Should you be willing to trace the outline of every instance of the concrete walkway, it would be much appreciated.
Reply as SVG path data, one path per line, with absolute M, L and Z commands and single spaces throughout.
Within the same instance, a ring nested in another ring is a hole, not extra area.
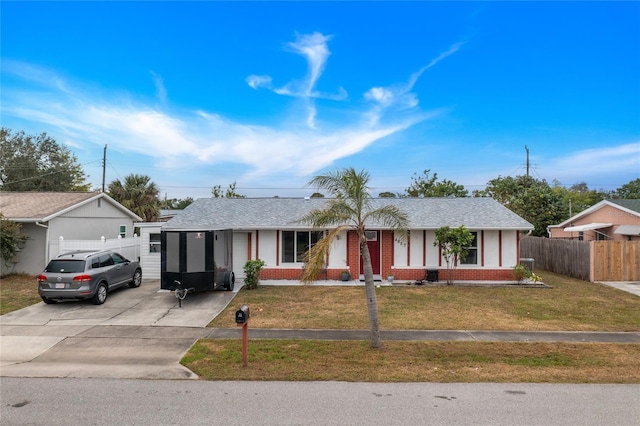
M 601 284 L 616 288 L 623 291 L 640 296 L 640 282 L 601 282 Z

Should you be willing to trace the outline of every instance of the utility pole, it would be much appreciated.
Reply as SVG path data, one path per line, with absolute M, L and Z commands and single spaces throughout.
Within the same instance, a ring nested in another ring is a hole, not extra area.
M 105 186 L 106 168 L 106 160 L 107 146 L 105 143 L 104 147 L 103 156 L 102 167 L 103 165 L 102 184 L 102 191 L 104 194 L 105 190 Z
M 529 159 L 529 150 L 527 146 L 525 144 L 526 156 L 526 176 L 529 177 L 530 164 Z

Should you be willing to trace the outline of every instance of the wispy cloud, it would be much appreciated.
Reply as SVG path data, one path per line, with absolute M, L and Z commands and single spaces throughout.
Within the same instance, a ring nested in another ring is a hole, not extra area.
M 586 149 L 578 151 L 567 156 L 561 157 L 554 159 L 550 159 L 549 164 L 544 164 L 544 169 L 553 170 L 554 178 L 561 181 L 565 184 L 571 184 L 575 183 L 579 180 L 585 180 L 585 176 L 593 180 L 593 178 L 602 180 L 608 174 L 614 174 L 618 175 L 628 173 L 630 177 L 634 176 L 637 178 L 640 174 L 640 140 L 636 142 L 594 149 Z
M 184 163 L 209 164 L 233 163 L 245 165 L 247 175 L 255 178 L 273 173 L 307 176 L 345 157 L 358 153 L 378 140 L 443 114 L 445 110 L 422 111 L 412 110 L 380 121 L 380 105 L 385 104 L 384 91 L 371 90 L 373 105 L 340 103 L 345 112 L 336 123 L 324 117 L 320 129 L 315 123 L 324 112 L 315 105 L 314 100 L 320 98 L 339 100 L 349 99 L 346 90 L 340 88 L 330 95 L 315 90 L 330 55 L 327 44 L 331 37 L 315 33 L 309 35 L 298 35 L 295 41 L 287 44 L 287 49 L 306 58 L 308 69 L 306 78 L 274 89 L 272 76 L 254 75 L 247 77 L 247 84 L 256 89 L 266 88 L 276 93 L 292 96 L 305 105 L 307 112 L 301 121 L 296 122 L 296 117 L 287 117 L 271 126 L 261 126 L 236 122 L 216 113 L 196 110 L 175 112 L 179 108 L 169 105 L 166 89 L 161 75 L 151 72 L 159 103 L 153 105 L 131 93 L 104 94 L 104 89 L 88 88 L 93 83 L 75 82 L 62 78 L 54 72 L 23 63 L 13 63 L 10 68 L 3 67 L 2 73 L 18 79 L 28 78 L 29 84 L 18 84 L 3 88 L 2 115 L 42 123 L 53 129 L 71 146 L 79 147 L 91 143 L 101 146 L 108 143 L 110 148 L 126 153 L 134 153 L 151 158 L 168 170 Z M 395 99 L 402 93 L 409 100 L 411 83 L 401 92 L 393 92 L 389 95 Z M 377 119 L 371 121 L 372 110 Z
M 167 92 L 165 87 L 164 84 L 163 78 L 159 75 L 152 71 L 151 70 L 151 74 L 153 78 L 154 84 L 156 88 L 156 95 L 159 101 L 163 104 L 165 104 L 167 99 Z
M 419 103 L 416 95 L 411 91 L 419 78 L 426 70 L 434 66 L 439 62 L 458 51 L 464 43 L 456 43 L 447 50 L 436 57 L 427 65 L 423 67 L 418 71 L 411 75 L 407 82 L 403 84 L 398 84 L 387 87 L 374 87 L 367 91 L 364 96 L 367 100 L 372 101 L 385 108 L 393 106 L 400 108 L 415 108 Z

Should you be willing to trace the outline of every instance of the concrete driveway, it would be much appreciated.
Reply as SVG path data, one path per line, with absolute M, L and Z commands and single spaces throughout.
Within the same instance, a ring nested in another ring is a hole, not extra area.
M 40 303 L 0 317 L 0 375 L 16 377 L 107 377 L 130 378 L 196 378 L 191 371 L 177 363 L 196 340 L 207 335 L 211 331 L 205 328 L 231 301 L 241 286 L 237 286 L 233 292 L 219 291 L 190 294 L 182 301 L 182 308 L 173 292 L 160 290 L 159 280 L 144 280 L 140 288 L 127 288 L 110 293 L 104 305 L 94 305 L 90 302 L 68 302 L 51 305 Z

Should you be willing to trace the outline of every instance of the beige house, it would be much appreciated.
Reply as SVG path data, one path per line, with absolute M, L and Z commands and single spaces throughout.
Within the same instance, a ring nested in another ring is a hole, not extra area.
M 16 257 L 6 261 L 0 258 L 0 272 L 4 274 L 14 272 L 33 274 L 41 272 L 49 260 L 52 245 L 56 245 L 61 237 L 67 240 L 99 240 L 103 237 L 108 239 L 133 237 L 134 223 L 142 220 L 141 218 L 104 193 L 92 192 L 0 192 L 0 211 L 4 218 L 21 224 L 21 231 L 28 239 Z
M 588 241 L 595 240 L 624 241 L 640 241 L 640 199 L 620 199 L 616 200 L 604 200 L 577 214 L 565 221 L 557 225 L 552 225 L 547 228 L 550 238 L 576 239 Z

